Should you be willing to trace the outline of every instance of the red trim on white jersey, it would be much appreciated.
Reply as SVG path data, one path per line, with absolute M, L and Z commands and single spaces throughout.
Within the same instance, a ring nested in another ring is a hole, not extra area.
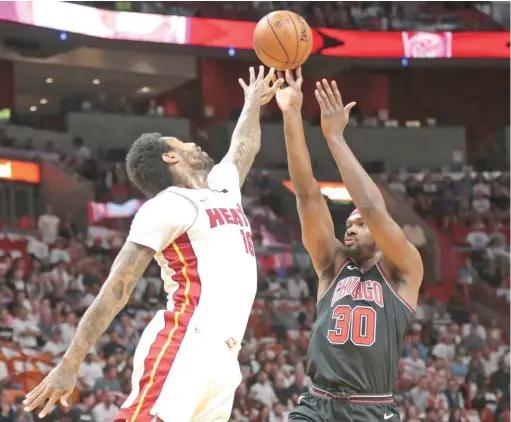
M 144 422 L 152 421 L 153 416 L 149 413 L 159 396 L 184 338 L 190 321 L 200 298 L 201 290 L 201 281 L 197 269 L 197 259 L 187 233 L 184 233 L 168 246 L 162 253 L 168 264 L 175 272 L 173 279 L 179 286 L 173 296 L 175 306 L 173 311 L 166 311 L 164 316 L 165 322 L 164 327 L 158 334 L 150 349 L 144 363 L 144 372 L 139 382 L 139 394 L 130 407 L 121 410 L 115 421 Z

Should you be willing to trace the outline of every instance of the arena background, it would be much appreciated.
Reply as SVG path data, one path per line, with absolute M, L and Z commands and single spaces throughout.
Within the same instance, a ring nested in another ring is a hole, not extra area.
M 304 67 L 305 131 L 316 175 L 328 200 L 339 234 L 353 206 L 334 165 L 319 126 L 319 110 L 313 94 L 315 80 L 325 77 L 337 80 L 345 100 L 357 102 L 346 137 L 355 154 L 379 184 L 390 211 L 422 254 L 426 269 L 421 298 L 403 353 L 395 399 L 404 421 L 509 421 L 509 47 L 509 3 L 501 2 L 0 2 L 0 384 L 0 421 L 28 422 L 42 420 L 23 412 L 20 398 L 40 381 L 69 344 L 81 314 L 93 300 L 143 198 L 127 180 L 123 162 L 128 147 L 143 132 L 160 132 L 198 143 L 217 160 L 225 154 L 244 97 L 237 83 L 257 61 L 250 44 L 256 21 L 270 11 L 285 8 L 302 14 L 313 28 L 314 53 Z M 262 148 L 243 191 L 243 203 L 251 220 L 260 268 L 259 291 L 240 358 L 244 379 L 237 392 L 232 422 L 285 422 L 300 393 L 310 387 L 311 380 L 303 373 L 303 359 L 314 314 L 315 282 L 308 257 L 301 244 L 293 190 L 288 177 L 280 113 L 274 102 L 264 106 Z M 129 388 L 131 354 L 148 319 L 166 300 L 154 265 L 140 281 L 132 300 L 81 368 L 72 410 L 57 408 L 43 421 L 112 421 Z

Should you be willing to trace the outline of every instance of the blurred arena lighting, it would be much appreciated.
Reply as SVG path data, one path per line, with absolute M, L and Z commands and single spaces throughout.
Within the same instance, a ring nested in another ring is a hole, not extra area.
M 46 98 L 42 98 L 40 101 L 40 104 L 44 105 L 48 103 L 48 100 Z
M 46 83 L 48 84 L 52 84 L 54 81 L 54 79 L 50 77 L 46 78 Z

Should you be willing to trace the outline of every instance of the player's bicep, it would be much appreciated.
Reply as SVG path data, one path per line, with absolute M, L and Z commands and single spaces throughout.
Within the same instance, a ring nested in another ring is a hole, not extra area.
M 421 283 L 423 274 L 423 263 L 419 252 L 416 247 L 408 241 L 405 234 L 401 228 L 392 218 L 387 211 L 365 211 L 362 215 L 376 243 L 383 254 L 400 272 L 410 280 L 419 284 Z
M 113 318 L 125 305 L 128 301 L 138 281 L 145 271 L 155 253 L 153 249 L 130 241 L 126 241 L 113 262 L 110 272 L 99 293 L 91 307 L 96 309 L 97 318 Z
M 305 247 L 310 255 L 317 274 L 321 277 L 327 268 L 331 267 L 335 260 L 335 255 L 341 243 L 335 238 L 335 233 L 333 221 L 326 202 L 319 188 L 317 188 L 305 196 L 297 196 L 297 205 L 300 221 L 302 233 L 302 240 Z

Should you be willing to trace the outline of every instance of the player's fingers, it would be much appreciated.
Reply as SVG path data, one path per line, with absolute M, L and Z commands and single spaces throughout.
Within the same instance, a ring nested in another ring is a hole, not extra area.
M 322 111 L 326 109 L 326 107 L 325 102 L 324 102 L 322 97 L 317 89 L 315 91 L 315 96 L 318 103 Z
M 356 102 L 352 102 L 350 103 L 344 107 L 345 112 L 346 116 L 348 116 L 349 117 L 351 110 L 356 104 Z
M 41 418 L 45 417 L 53 407 L 59 398 L 61 394 L 57 391 L 53 391 L 53 392 L 49 398 L 49 399 L 44 407 L 41 411 L 38 416 Z
M 281 71 L 277 71 L 276 74 L 278 78 L 285 78 L 285 73 Z
M 293 75 L 291 70 L 287 69 L 286 71 L 285 69 L 285 79 L 287 83 L 289 86 L 293 86 L 295 82 L 294 79 Z
M 38 385 L 38 386 L 28 393 L 27 393 L 26 397 L 24 401 L 24 404 L 33 397 L 37 395 L 40 391 L 44 390 L 45 386 L 42 382 L 41 384 Z
M 61 397 L 60 398 L 60 404 L 64 407 L 68 407 L 68 403 L 67 401 L 68 399 L 71 395 L 73 391 L 73 389 L 70 389 L 68 392 Z
M 274 93 L 275 93 L 281 88 L 285 81 L 284 80 L 284 79 L 279 78 L 273 85 L 271 88 L 271 92 Z
M 263 80 L 264 78 L 264 67 L 265 66 L 261 65 L 259 67 L 259 72 L 257 78 L 257 80 Z
M 269 84 L 273 79 L 275 75 L 275 70 L 272 66 L 269 71 L 265 78 L 264 78 L 266 83 Z
M 316 85 L 317 90 L 322 99 L 324 103 L 326 108 L 333 108 L 333 107 L 329 99 L 327 94 L 324 89 L 322 84 L 319 82 L 317 82 Z
M 240 85 L 244 90 L 248 88 L 247 84 L 246 84 L 242 78 L 239 78 L 238 81 Z
M 296 81 L 299 87 L 301 88 L 303 81 L 302 69 L 300 65 L 296 70 Z
M 330 85 L 326 79 L 323 79 L 322 81 L 325 93 L 326 93 L 331 104 L 334 106 L 338 105 L 336 101 L 336 99 Z
M 249 75 L 250 73 L 249 82 L 250 84 L 254 83 L 256 79 L 255 76 L 255 71 L 254 67 L 251 66 L 249 69 Z
M 43 404 L 46 399 L 48 398 L 51 393 L 50 389 L 46 387 L 45 389 L 41 391 L 36 395 L 33 396 L 29 399 L 25 400 L 26 404 L 24 401 L 25 406 L 24 408 L 27 412 L 32 410 Z
M 332 88 L 337 104 L 343 105 L 342 104 L 342 98 L 336 82 L 337 81 L 332 81 Z

